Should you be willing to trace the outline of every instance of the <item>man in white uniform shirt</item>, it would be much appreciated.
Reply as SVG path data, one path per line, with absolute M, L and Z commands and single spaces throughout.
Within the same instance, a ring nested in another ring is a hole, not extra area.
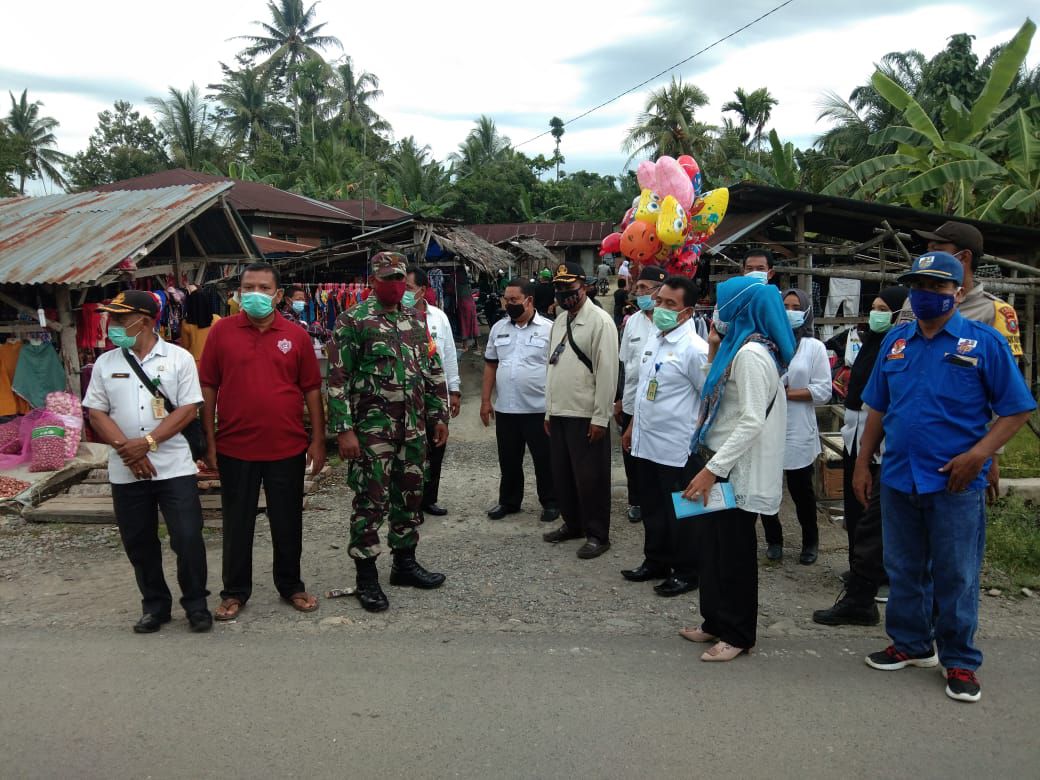
M 197 485 L 197 470 L 190 448 L 181 432 L 196 416 L 203 399 L 194 357 L 184 349 L 161 340 L 154 331 L 160 310 L 156 298 L 146 291 L 125 291 L 100 309 L 111 314 L 108 336 L 117 348 L 98 357 L 83 404 L 88 409 L 92 428 L 102 441 L 110 445 L 109 470 L 115 515 L 126 554 L 133 567 L 142 597 L 143 617 L 133 626 L 134 633 L 152 633 L 171 620 L 172 596 L 163 575 L 162 546 L 158 536 L 158 512 L 161 508 L 177 560 L 177 575 L 182 594 L 181 602 L 193 632 L 207 631 L 213 626 L 208 604 L 206 549 L 202 535 L 203 521 Z M 155 386 L 170 402 L 174 410 L 168 412 L 163 400 L 151 392 Z M 138 369 L 149 379 L 147 385 L 138 377 Z
M 453 419 L 459 415 L 461 400 L 461 382 L 455 342 L 449 321 L 445 312 L 427 301 L 426 296 L 430 286 L 427 273 L 417 266 L 411 266 L 407 270 L 405 295 L 401 304 L 415 308 L 425 323 L 439 355 L 444 369 L 449 399 L 450 415 Z M 434 432 L 431 426 L 428 430 L 428 450 L 429 472 L 426 479 L 421 507 L 424 513 L 435 516 L 444 516 L 448 512 L 438 504 L 440 479 L 446 444 L 435 445 L 433 439 Z
M 634 412 L 635 398 L 639 383 L 639 368 L 645 347 L 651 335 L 658 333 L 653 323 L 654 299 L 667 275 L 659 266 L 647 266 L 642 269 L 634 287 L 635 303 L 640 312 L 630 316 L 622 331 L 619 358 L 623 379 L 620 398 L 615 401 L 614 415 L 622 433 L 628 428 Z M 628 517 L 631 522 L 639 522 L 641 517 L 641 505 L 638 475 L 631 453 L 623 449 L 623 461 L 626 475 L 628 499 Z
M 661 578 L 666 580 L 653 588 L 658 595 L 668 597 L 681 595 L 698 587 L 694 522 L 675 518 L 671 494 L 684 488 L 693 474 L 687 471 L 690 441 L 697 423 L 708 355 L 708 343 L 696 333 L 692 320 L 694 306 L 699 295 L 696 283 L 685 277 L 674 276 L 665 280 L 656 296 L 653 320 L 655 328 L 641 351 L 633 417 L 623 436 L 622 446 L 631 452 L 640 482 L 645 539 L 643 563 L 638 568 L 621 571 L 626 580 L 638 582 Z
M 490 331 L 484 355 L 485 361 L 479 417 L 486 428 L 494 417 L 501 475 L 498 503 L 487 512 L 489 518 L 497 520 L 520 511 L 524 488 L 523 459 L 525 446 L 529 450 L 535 469 L 537 493 L 542 509 L 540 520 L 550 522 L 559 517 L 552 477 L 549 439 L 544 429 L 546 377 L 552 322 L 538 313 L 534 306 L 535 286 L 533 282 L 516 279 L 509 282 L 504 292 L 504 301 L 507 317 L 496 322 Z M 492 404 L 493 391 L 497 396 Z

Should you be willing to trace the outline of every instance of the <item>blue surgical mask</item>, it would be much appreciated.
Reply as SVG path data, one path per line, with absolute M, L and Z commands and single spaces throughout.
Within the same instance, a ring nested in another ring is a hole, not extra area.
M 260 292 L 243 292 L 241 298 L 241 305 L 243 310 L 247 315 L 256 319 L 263 319 L 270 315 L 273 311 L 273 296 Z
M 938 293 L 930 290 L 916 289 L 911 289 L 909 295 L 911 307 L 917 319 L 926 321 L 941 318 L 956 307 L 956 299 L 954 294 Z
M 414 307 L 416 303 L 416 297 L 415 293 L 409 290 L 406 290 L 403 295 L 401 302 L 404 306 L 409 307 Z
M 303 313 L 306 307 L 306 302 L 302 301 L 294 300 L 291 304 L 292 309 L 295 313 L 299 314 Z
M 652 295 L 638 295 L 635 300 L 639 309 L 643 311 L 647 311 L 654 308 L 654 301 Z
M 786 313 L 789 323 L 794 331 L 800 328 L 805 324 L 806 314 L 804 311 L 796 310 L 787 310 Z
M 764 271 L 749 271 L 744 274 L 745 277 L 750 278 L 756 279 L 764 283 L 768 283 L 768 272 Z

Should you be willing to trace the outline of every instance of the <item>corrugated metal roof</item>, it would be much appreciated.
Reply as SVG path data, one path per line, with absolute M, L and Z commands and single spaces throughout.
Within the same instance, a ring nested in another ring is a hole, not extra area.
M 164 188 L 169 186 L 202 183 L 231 182 L 234 186 L 227 199 L 239 213 L 261 213 L 290 218 L 318 219 L 350 224 L 360 219 L 328 203 L 279 189 L 265 183 L 232 179 L 227 177 L 178 168 L 158 172 L 94 187 L 96 191 L 136 190 Z
M 604 221 L 579 221 L 577 222 L 545 223 L 508 223 L 468 225 L 467 229 L 491 243 L 496 244 L 522 237 L 532 237 L 549 247 L 576 245 L 591 245 L 598 246 L 603 238 L 615 229 L 614 223 Z
M 43 283 L 77 284 L 93 282 L 197 211 L 204 209 L 232 186 L 228 181 L 135 191 L 89 192 L 26 198 L 0 199 L 0 283 L 36 284 Z
M 413 216 L 411 213 L 371 199 L 331 200 L 327 202 L 356 218 L 360 223 L 363 212 L 366 224 L 390 224 Z

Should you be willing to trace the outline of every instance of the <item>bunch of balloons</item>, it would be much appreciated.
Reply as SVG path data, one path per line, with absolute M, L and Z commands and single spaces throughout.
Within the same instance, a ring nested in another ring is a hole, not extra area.
M 601 241 L 600 254 L 621 253 L 636 266 L 662 265 L 669 274 L 695 276 L 704 243 L 714 232 L 725 216 L 729 200 L 728 188 L 720 188 L 701 194 L 702 176 L 698 163 L 688 154 L 676 158 L 661 156 L 656 162 L 644 161 L 637 168 L 637 179 L 642 191 L 621 220 L 621 232 L 613 232 Z

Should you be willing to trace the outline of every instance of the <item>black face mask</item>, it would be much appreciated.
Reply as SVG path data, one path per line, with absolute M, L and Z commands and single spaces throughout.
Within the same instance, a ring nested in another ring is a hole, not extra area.
M 580 290 L 565 290 L 556 292 L 555 297 L 557 304 L 563 309 L 569 311 L 577 305 L 580 297 Z
M 506 311 L 511 321 L 516 322 L 524 315 L 526 308 L 524 304 L 508 303 L 510 304 L 506 304 Z

